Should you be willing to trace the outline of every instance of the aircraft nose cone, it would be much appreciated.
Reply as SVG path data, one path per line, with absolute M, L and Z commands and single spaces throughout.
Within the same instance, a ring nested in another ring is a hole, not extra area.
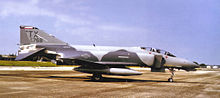
M 187 60 L 182 60 L 184 61 L 184 65 L 191 67 L 198 68 L 200 66 L 194 62 Z

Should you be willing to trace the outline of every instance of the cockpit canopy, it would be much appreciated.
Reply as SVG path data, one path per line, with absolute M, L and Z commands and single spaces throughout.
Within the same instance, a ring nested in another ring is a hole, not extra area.
M 176 56 L 167 51 L 160 49 L 158 49 L 150 47 L 141 47 L 141 49 L 149 51 L 158 53 L 162 54 L 173 57 L 177 57 Z

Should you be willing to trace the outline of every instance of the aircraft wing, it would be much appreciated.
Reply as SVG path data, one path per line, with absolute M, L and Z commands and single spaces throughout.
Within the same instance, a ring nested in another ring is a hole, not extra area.
M 106 61 L 98 62 L 94 62 L 86 60 L 76 59 L 73 60 L 75 64 L 84 65 L 90 66 L 88 65 L 93 66 L 113 66 L 117 68 L 118 67 L 120 67 L 125 66 L 123 67 L 128 66 L 137 66 L 138 64 L 137 63 L 127 62 L 108 62 L 110 61 L 106 62 L 108 61 L 104 62 Z
M 45 50 L 45 48 L 38 48 L 35 50 L 33 50 L 27 53 L 23 53 L 18 55 L 15 60 L 24 60 L 24 59 L 29 57 L 41 51 Z
M 129 62 L 94 62 L 98 64 L 111 65 L 123 65 L 130 66 L 134 65 L 134 66 L 139 64 L 135 63 Z
M 124 75 L 122 76 L 127 75 L 125 76 L 132 75 L 141 75 L 142 73 L 131 69 L 126 67 L 126 66 L 131 65 L 135 65 L 135 63 L 125 62 L 94 62 L 83 60 L 75 59 L 74 62 L 76 64 L 82 65 L 79 67 L 73 69 L 76 71 L 88 73 L 90 73 L 95 74 L 93 73 L 100 74 L 117 75 Z

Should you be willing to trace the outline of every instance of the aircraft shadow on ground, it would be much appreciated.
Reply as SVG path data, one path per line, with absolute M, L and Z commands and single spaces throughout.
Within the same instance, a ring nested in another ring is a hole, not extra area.
M 91 79 L 88 77 L 70 77 L 58 76 L 49 76 L 47 77 L 36 77 L 39 78 L 49 78 L 60 79 L 58 78 L 65 79 Z
M 83 77 L 71 77 L 57 76 L 50 76 L 46 77 L 37 77 L 40 78 L 47 78 L 62 79 L 82 79 L 82 81 L 89 82 L 161 82 L 162 84 L 162 82 L 166 83 L 170 83 L 171 82 L 160 80 L 147 80 L 133 79 L 119 78 L 117 78 L 103 77 L 104 78 L 100 81 L 93 81 L 91 80 L 91 76 Z M 175 81 L 172 83 L 201 83 L 199 82 L 193 82 L 179 81 Z
M 85 80 L 83 81 L 92 82 L 169 82 L 167 81 L 152 80 L 146 80 L 134 79 L 120 78 L 114 78 L 106 77 L 102 77 L 104 78 L 100 81 L 92 81 L 91 79 L 89 80 Z M 92 76 L 87 76 L 90 77 Z

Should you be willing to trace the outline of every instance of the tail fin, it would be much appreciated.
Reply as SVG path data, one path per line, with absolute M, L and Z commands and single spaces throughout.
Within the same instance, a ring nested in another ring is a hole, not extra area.
M 61 45 L 66 44 L 64 45 L 68 44 L 58 39 L 53 36 L 48 34 L 43 31 L 38 29 L 38 28 L 30 26 L 20 26 L 20 45 L 38 44 L 56 44 Z

